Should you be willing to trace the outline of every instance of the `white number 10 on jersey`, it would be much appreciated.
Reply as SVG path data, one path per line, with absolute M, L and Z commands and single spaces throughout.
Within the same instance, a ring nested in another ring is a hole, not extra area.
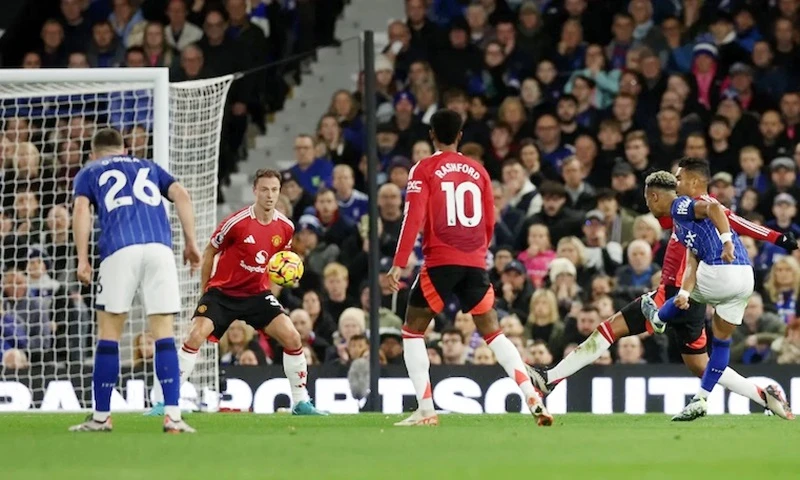
M 453 226 L 460 225 L 471 228 L 479 225 L 482 219 L 482 193 L 480 189 L 476 184 L 469 182 L 460 183 L 457 188 L 454 182 L 442 182 L 441 187 L 446 196 L 446 204 L 447 226 Z M 472 201 L 472 216 L 467 216 L 465 210 L 465 196 L 468 191 L 471 195 Z

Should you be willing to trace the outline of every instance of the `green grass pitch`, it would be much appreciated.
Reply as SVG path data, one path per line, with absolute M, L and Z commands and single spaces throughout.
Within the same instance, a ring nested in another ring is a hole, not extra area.
M 166 435 L 160 432 L 160 419 L 131 414 L 115 414 L 113 433 L 68 433 L 67 427 L 83 420 L 83 415 L 12 414 L 0 416 L 0 478 L 5 480 L 72 479 L 282 479 L 305 480 L 328 479 L 560 479 L 677 479 L 800 478 L 800 460 L 796 451 L 800 441 L 800 424 L 760 415 L 740 416 L 712 416 L 687 424 L 672 423 L 664 414 L 643 416 L 571 414 L 558 416 L 552 428 L 537 428 L 531 417 L 523 415 L 442 415 L 440 427 L 398 428 L 391 425 L 402 416 L 366 414 L 349 416 L 311 417 L 239 414 L 191 414 L 186 420 L 200 432 L 195 435 Z

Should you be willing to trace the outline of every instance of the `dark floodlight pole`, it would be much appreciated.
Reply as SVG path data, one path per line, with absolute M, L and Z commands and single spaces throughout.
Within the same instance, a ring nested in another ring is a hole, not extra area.
M 376 141 L 376 89 L 374 32 L 367 29 L 364 33 L 363 51 L 364 83 L 364 107 L 366 127 L 366 150 L 368 170 L 369 222 L 369 251 L 368 274 L 370 293 L 369 326 L 370 330 L 370 381 L 369 404 L 374 412 L 380 411 L 379 400 L 379 383 L 380 373 L 379 350 L 380 341 L 379 332 L 380 325 L 379 318 L 379 311 L 381 300 L 379 281 L 379 269 L 378 206 L 377 202 L 378 190 L 377 178 L 379 170 Z

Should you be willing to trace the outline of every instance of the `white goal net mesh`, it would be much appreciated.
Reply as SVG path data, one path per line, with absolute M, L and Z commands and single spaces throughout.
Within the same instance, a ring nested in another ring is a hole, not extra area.
M 169 170 L 190 192 L 195 208 L 197 237 L 201 250 L 216 226 L 217 168 L 225 101 L 232 76 L 169 85 L 169 103 L 155 104 L 153 82 L 71 82 L 5 83 L 0 75 L 0 155 L 2 178 L 0 185 L 0 259 L 2 263 L 2 302 L 0 306 L 0 411 L 31 409 L 86 409 L 92 407 L 91 380 L 96 330 L 93 287 L 82 286 L 76 279 L 77 260 L 71 234 L 72 181 L 82 165 L 88 161 L 91 137 L 98 128 L 110 126 L 121 130 L 132 155 L 154 160 Z M 118 392 L 112 399 L 112 410 L 147 408 L 153 380 L 153 343 L 138 298 L 120 343 L 121 374 Z M 176 318 L 176 342 L 179 346 L 188 329 L 199 292 L 199 275 L 191 276 L 182 261 L 183 241 L 179 220 L 172 210 L 174 252 L 179 266 L 182 311 Z M 184 386 L 182 397 L 196 397 L 199 403 L 203 390 L 218 390 L 218 372 L 216 346 L 205 345 L 189 384 Z M 169 109 L 169 159 L 153 159 L 154 116 L 157 109 Z M 95 229 L 92 245 L 104 233 Z M 99 262 L 92 247 L 96 273 Z

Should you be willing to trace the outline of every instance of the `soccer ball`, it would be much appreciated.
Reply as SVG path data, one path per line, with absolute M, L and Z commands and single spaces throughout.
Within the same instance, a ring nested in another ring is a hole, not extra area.
M 297 285 L 302 277 L 304 272 L 304 266 L 300 257 L 295 253 L 291 251 L 280 251 L 271 257 L 267 267 L 270 282 L 283 287 L 292 287 Z

